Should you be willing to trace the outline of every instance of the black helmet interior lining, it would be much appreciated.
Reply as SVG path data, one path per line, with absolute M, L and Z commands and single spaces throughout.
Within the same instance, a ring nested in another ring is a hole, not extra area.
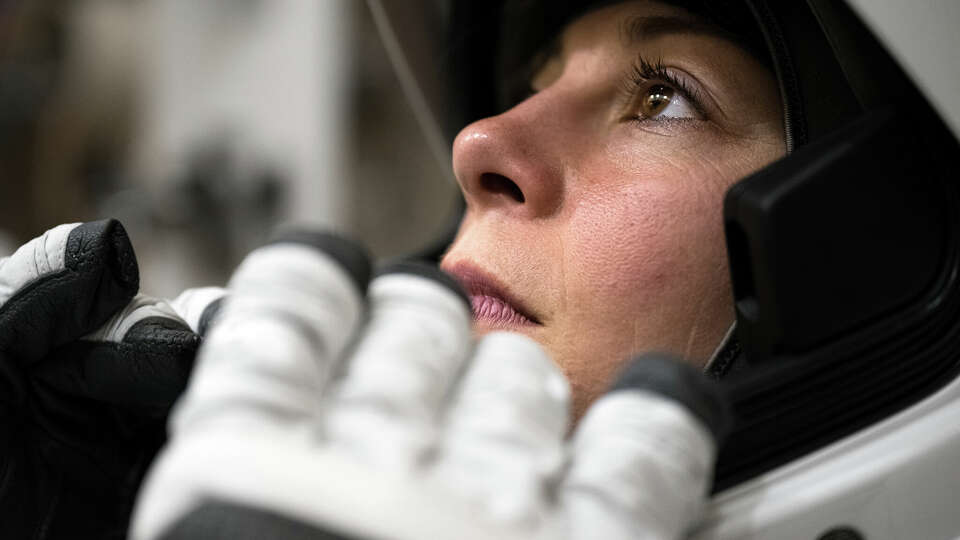
M 715 491 L 730 487 L 830 443 L 918 402 L 958 376 L 960 353 L 960 188 L 953 164 L 960 153 L 959 142 L 878 41 L 842 2 L 819 0 L 760 4 L 753 0 L 761 19 L 775 17 L 783 49 L 796 78 L 796 94 L 784 94 L 794 113 L 802 111 L 807 130 L 796 152 L 736 184 L 727 193 L 724 212 L 739 337 L 745 352 L 737 360 L 750 366 L 725 381 L 738 420 L 718 459 Z

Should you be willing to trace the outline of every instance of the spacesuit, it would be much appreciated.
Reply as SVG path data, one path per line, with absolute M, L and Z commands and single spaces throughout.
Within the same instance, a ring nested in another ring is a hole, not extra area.
M 236 537 L 420 538 L 424 537 L 717 538 L 936 538 L 960 535 L 960 519 L 950 507 L 959 461 L 957 353 L 960 336 L 957 157 L 960 114 L 948 42 L 936 42 L 956 23 L 957 9 L 945 2 L 923 8 L 891 4 L 748 1 L 734 23 L 751 22 L 779 78 L 789 156 L 740 182 L 727 193 L 724 214 L 738 323 L 709 365 L 723 392 L 668 360 L 645 357 L 592 409 L 569 442 L 563 433 L 564 383 L 534 343 L 516 336 L 492 335 L 474 350 L 468 335 L 469 310 L 443 276 L 422 267 L 395 268 L 369 282 L 369 268 L 354 248 L 323 235 L 299 234 L 257 251 L 241 266 L 227 290 L 192 291 L 170 303 L 138 297 L 135 259 L 115 221 L 62 227 L 27 245 L 0 266 L 0 351 L 5 388 L 2 478 L 3 533 L 45 538 L 123 535 L 134 491 L 163 438 L 160 424 L 191 378 L 170 424 L 172 440 L 156 462 L 139 500 L 132 534 L 139 538 Z M 498 108 L 495 92 L 461 106 L 466 121 Z M 584 9 L 579 3 L 563 3 L 547 35 Z M 900 46 L 911 39 L 932 40 L 924 51 Z M 487 77 L 499 67 L 492 64 L 460 77 Z M 726 405 L 735 415 L 728 437 L 724 415 Z M 502 404 L 502 415 L 484 416 L 493 402 Z M 192 375 L 194 354 L 209 330 Z M 445 411 L 440 425 L 430 412 Z

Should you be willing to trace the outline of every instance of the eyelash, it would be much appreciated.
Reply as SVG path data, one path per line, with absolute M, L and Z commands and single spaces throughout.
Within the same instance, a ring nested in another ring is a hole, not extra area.
M 699 115 L 706 118 L 706 112 L 702 104 L 700 93 L 681 78 L 668 71 L 659 58 L 652 62 L 640 55 L 625 80 L 624 85 L 625 94 L 631 99 L 649 88 L 652 82 L 658 82 L 670 86 L 692 105 Z M 657 120 L 654 118 L 638 118 L 638 120 Z

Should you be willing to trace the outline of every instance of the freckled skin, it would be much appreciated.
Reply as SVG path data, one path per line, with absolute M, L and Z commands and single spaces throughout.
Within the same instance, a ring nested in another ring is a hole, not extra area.
M 516 327 L 543 344 L 563 370 L 574 388 L 574 416 L 579 417 L 631 356 L 646 351 L 668 351 L 702 366 L 734 320 L 722 225 L 722 199 L 731 184 L 784 154 L 780 101 L 772 74 L 745 52 L 718 37 L 692 33 L 672 34 L 629 45 L 623 42 L 618 25 L 632 15 L 691 15 L 680 9 L 653 2 L 626 2 L 592 12 L 574 22 L 563 32 L 561 53 L 535 83 L 538 92 L 507 111 L 467 126 L 454 142 L 454 169 L 469 205 L 458 236 L 443 262 L 445 268 L 465 260 L 495 275 L 532 310 L 543 325 Z M 639 52 L 690 75 L 711 103 L 705 118 L 691 122 L 638 122 L 626 120 L 622 81 Z M 525 196 L 521 202 L 481 181 L 484 175 L 499 175 L 513 181 Z M 478 334 L 492 330 L 479 323 Z

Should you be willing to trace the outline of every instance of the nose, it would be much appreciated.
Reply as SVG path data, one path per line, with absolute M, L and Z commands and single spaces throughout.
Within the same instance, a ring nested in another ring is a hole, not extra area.
M 480 120 L 469 125 L 458 134 L 453 146 L 453 163 L 454 171 L 469 206 L 476 210 L 498 210 L 517 217 L 529 218 L 546 216 L 557 210 L 563 198 L 563 170 L 557 145 L 561 141 L 560 130 L 550 130 L 551 121 L 542 115 L 547 111 L 533 103 L 524 102 L 502 114 Z

